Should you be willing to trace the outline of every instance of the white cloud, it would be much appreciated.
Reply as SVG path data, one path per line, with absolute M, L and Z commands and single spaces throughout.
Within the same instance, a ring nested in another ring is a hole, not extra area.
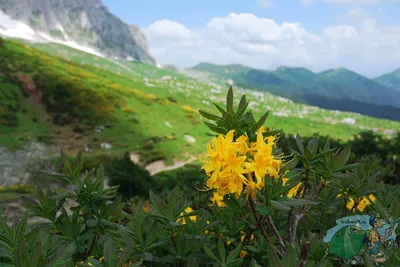
M 374 20 L 370 19 L 361 21 L 358 25 L 333 25 L 325 28 L 322 34 L 318 35 L 312 33 L 306 29 L 298 22 L 285 22 L 280 24 L 271 19 L 258 17 L 252 14 L 238 14 L 232 13 L 224 17 L 217 17 L 212 19 L 203 27 L 199 29 L 190 29 L 179 23 L 166 20 L 157 21 L 145 29 L 152 53 L 161 64 L 170 63 L 182 67 L 192 66 L 200 62 L 210 62 L 220 64 L 238 63 L 264 69 L 285 65 L 290 66 L 304 66 L 316 71 L 320 71 L 330 68 L 345 67 L 369 76 L 379 75 L 383 72 L 392 71 L 400 66 L 400 26 L 381 26 Z
M 273 3 L 271 1 L 267 0 L 259 0 L 258 2 L 259 6 L 263 8 L 267 8 L 273 5 Z
M 349 9 L 348 12 L 342 17 L 346 20 L 357 21 L 361 21 L 366 20 L 371 18 L 371 15 L 362 9 L 360 8 L 351 8 L 353 9 Z

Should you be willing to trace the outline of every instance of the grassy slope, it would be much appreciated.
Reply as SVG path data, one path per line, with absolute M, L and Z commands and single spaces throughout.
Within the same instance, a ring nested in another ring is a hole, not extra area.
M 34 49 L 29 49 L 15 43 L 7 42 L 6 48 L 2 49 L 3 55 L 11 55 L 18 72 L 22 70 L 29 75 L 49 94 L 53 94 L 61 88 L 67 92 L 80 94 L 81 97 L 62 99 L 64 102 L 68 100 L 77 119 L 86 124 L 85 135 L 79 144 L 90 143 L 94 148 L 93 154 L 104 153 L 99 147 L 100 142 L 110 142 L 113 146 L 109 153 L 122 153 L 129 150 L 145 151 L 148 157 L 158 157 L 163 156 L 167 158 L 184 154 L 197 154 L 204 151 L 204 145 L 210 139 L 204 134 L 210 131 L 201 123 L 201 119 L 197 113 L 188 113 L 182 109 L 182 105 L 190 105 L 194 110 L 201 109 L 216 112 L 209 103 L 213 102 L 224 103 L 226 94 L 226 87 L 222 81 L 216 81 L 216 85 L 204 83 L 173 71 L 160 69 L 156 67 L 135 62 L 116 62 L 101 58 L 57 44 L 33 46 L 38 49 L 44 50 L 53 56 L 48 56 Z M 304 136 L 317 132 L 339 138 L 346 139 L 360 131 L 359 125 L 382 129 L 400 129 L 400 123 L 376 119 L 360 115 L 312 108 L 290 102 L 283 102 L 269 93 L 263 93 L 264 102 L 259 106 L 253 108 L 258 118 L 267 108 L 272 110 L 272 115 L 267 121 L 267 126 L 282 129 L 289 133 L 299 133 Z M 60 130 L 66 127 L 57 127 L 45 121 L 32 123 L 32 112 L 23 113 L 19 111 L 19 127 L 35 129 L 28 125 L 37 125 L 36 130 L 29 134 L 35 137 L 45 134 L 54 134 L 55 129 Z M 19 136 L 28 134 L 21 128 L 0 124 L 0 145 L 21 144 Z M 327 117 L 337 121 L 350 116 L 357 119 L 357 127 L 338 123 L 334 125 L 325 122 Z M 152 145 L 147 145 L 148 149 L 143 148 L 147 138 L 175 136 L 175 140 L 163 140 Z M 256 101 L 261 98 L 252 91 L 236 90 L 236 102 L 240 94 L 245 93 L 250 101 Z M 101 133 L 94 133 L 93 120 L 98 124 L 104 123 L 112 126 Z M 192 144 L 184 140 L 185 132 L 196 138 L 196 143 Z M 286 111 L 290 117 L 277 117 L 273 113 Z M 47 83 L 56 80 L 58 86 L 53 88 Z M 100 120 L 105 116 L 111 117 L 106 121 Z M 66 61 L 55 56 L 61 56 L 71 61 Z M 98 97 L 98 101 L 93 102 L 91 97 Z M 163 76 L 171 76 L 171 79 L 162 79 Z M 170 96 L 176 102 L 167 101 Z M 172 128 L 167 127 L 165 122 L 171 124 Z M 298 114 L 305 111 L 303 118 Z M 5 99 L 0 99 L 2 105 Z M 95 137 L 98 141 L 92 141 Z M 40 112 L 44 113 L 43 107 Z

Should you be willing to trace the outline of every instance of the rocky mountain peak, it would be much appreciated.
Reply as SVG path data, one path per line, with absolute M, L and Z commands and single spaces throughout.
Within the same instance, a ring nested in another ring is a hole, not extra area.
M 147 63 L 155 63 L 154 58 L 149 54 L 147 39 L 141 30 L 136 26 L 126 24 L 119 18 L 110 12 L 103 4 L 101 0 L 0 0 L 0 10 L 15 20 L 22 21 L 38 32 L 38 38 L 43 33 L 52 38 L 67 41 L 73 41 L 80 45 L 90 47 L 107 56 L 128 59 L 135 59 Z

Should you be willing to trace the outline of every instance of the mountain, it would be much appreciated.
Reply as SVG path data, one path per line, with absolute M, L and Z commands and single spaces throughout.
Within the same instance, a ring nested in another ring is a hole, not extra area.
M 338 68 L 340 69 L 336 69 L 325 71 L 319 74 L 324 80 L 336 85 L 341 89 L 337 93 L 340 98 L 346 98 L 368 103 L 372 104 L 383 105 L 387 105 L 396 107 L 400 107 L 400 93 L 391 88 L 385 86 L 375 81 L 362 76 L 352 71 L 342 68 Z
M 273 71 L 255 69 L 241 65 L 218 65 L 207 63 L 202 63 L 190 68 L 196 70 L 210 72 L 227 79 L 232 79 L 236 84 L 246 88 L 251 88 L 256 90 L 267 91 L 280 96 L 286 97 L 300 103 L 314 105 L 324 108 L 355 112 L 376 117 L 395 120 L 400 120 L 400 93 L 375 81 L 362 76 L 354 72 L 342 68 L 338 69 L 333 69 L 320 73 L 315 73 L 305 68 L 280 67 Z
M 147 39 L 141 30 L 137 26 L 125 24 L 121 19 L 114 15 L 103 5 L 101 0 L 0 0 L 0 34 L 6 35 L 39 41 L 48 41 L 55 40 L 66 43 L 75 43 L 75 47 L 79 46 L 88 47 L 108 57 L 113 57 L 127 59 L 135 59 L 147 63 L 155 63 L 155 59 L 149 54 Z M 19 32 L 21 36 L 17 36 Z
M 390 73 L 382 75 L 374 79 L 376 81 L 382 84 L 382 85 L 390 87 L 398 91 L 400 91 L 400 69 L 398 69 Z

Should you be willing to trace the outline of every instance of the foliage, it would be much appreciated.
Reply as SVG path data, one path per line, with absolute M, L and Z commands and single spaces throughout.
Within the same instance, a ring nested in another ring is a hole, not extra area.
M 2 266 L 210 266 L 330 266 L 347 264 L 335 256 L 326 253 L 325 246 L 321 240 L 328 229 L 334 225 L 336 219 L 347 214 L 373 214 L 398 216 L 399 187 L 382 183 L 379 179 L 376 165 L 366 161 L 359 163 L 350 162 L 351 152 L 350 146 L 333 149 L 328 141 L 323 143 L 316 137 L 306 142 L 297 134 L 290 156 L 282 154 L 275 141 L 279 138 L 280 131 L 263 130 L 267 114 L 257 121 L 250 113 L 245 111 L 248 104 L 244 97 L 237 111 L 233 110 L 232 90 L 228 90 L 227 109 L 217 106 L 222 116 L 201 112 L 204 117 L 216 121 L 216 124 L 206 123 L 217 134 L 212 145 L 208 146 L 208 158 L 204 159 L 206 166 L 216 165 L 214 169 L 205 168 L 211 182 L 209 187 L 219 194 L 212 197 L 213 204 L 191 201 L 177 187 L 161 195 L 150 190 L 148 203 L 131 201 L 130 205 L 124 205 L 117 196 L 118 186 L 104 188 L 105 175 L 102 166 L 89 172 L 81 172 L 84 164 L 81 152 L 74 160 L 62 155 L 63 173 L 47 170 L 46 173 L 64 182 L 69 190 L 64 194 L 56 194 L 49 189 L 45 194 L 39 186 L 37 193 L 38 201 L 24 197 L 31 216 L 38 216 L 48 220 L 36 226 L 27 225 L 28 216 L 10 226 L 6 225 L 4 218 L 0 220 L 0 246 Z M 111 175 L 127 177 L 121 170 L 141 175 L 133 177 L 141 186 L 146 187 L 146 175 L 129 162 L 127 154 L 124 159 L 114 161 L 116 171 Z M 388 263 L 395 265 L 400 263 L 398 248 L 391 250 L 385 249 Z M 268 170 L 256 167 L 258 158 L 267 162 Z M 66 210 L 66 199 L 74 202 L 76 206 Z M 272 162 L 279 159 L 281 168 L 273 168 Z M 246 175 L 247 179 L 236 180 L 238 174 Z M 370 265 L 371 259 L 367 254 L 364 261 Z M 198 189 L 197 194 L 209 195 Z M 238 151 L 243 158 L 238 162 Z M 255 181 L 263 183 L 252 187 Z M 231 170 L 235 175 L 228 175 Z M 237 190 L 241 185 L 244 190 Z M 347 205 L 352 198 L 352 205 Z
M 130 160 L 130 156 L 128 152 L 121 158 L 116 158 L 109 163 L 106 167 L 105 171 L 108 178 L 110 186 L 119 186 L 118 191 L 121 195 L 129 199 L 133 196 L 138 196 L 146 198 L 148 197 L 148 193 L 151 189 L 156 190 L 158 186 L 153 178 L 148 171 L 140 167 L 136 164 Z

